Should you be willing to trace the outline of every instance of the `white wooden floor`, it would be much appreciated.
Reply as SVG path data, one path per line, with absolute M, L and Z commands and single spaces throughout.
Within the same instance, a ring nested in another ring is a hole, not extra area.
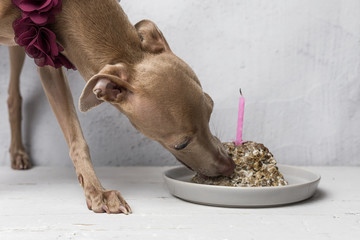
M 264 239 L 268 240 L 287 239 L 314 239 L 318 240 L 325 239 L 360 239 L 360 167 L 312 167 L 308 168 L 321 174 L 322 178 L 319 186 L 319 190 L 314 197 L 306 201 L 291 205 L 272 208 L 223 208 L 198 205 L 183 201 L 174 197 L 169 194 L 162 180 L 162 172 L 168 167 L 105 167 L 96 169 L 99 177 L 106 188 L 119 189 L 134 211 L 132 215 L 118 215 L 96 214 L 87 209 L 82 190 L 76 179 L 74 169 L 68 168 L 60 168 L 38 167 L 28 171 L 14 171 L 5 167 L 0 167 L 0 239 L 37 239 L 139 239 L 143 240 L 152 239 L 192 239 L 196 240 L 229 239 Z

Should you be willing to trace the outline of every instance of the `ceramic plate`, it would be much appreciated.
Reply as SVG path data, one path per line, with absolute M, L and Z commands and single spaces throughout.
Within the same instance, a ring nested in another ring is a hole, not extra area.
M 195 174 L 184 166 L 178 167 L 165 171 L 163 175 L 166 183 L 171 194 L 177 197 L 191 202 L 208 205 L 232 207 L 260 207 L 282 205 L 301 201 L 311 197 L 316 191 L 320 179 L 320 175 L 304 169 L 302 168 L 284 165 L 278 165 L 280 171 L 283 175 L 288 184 L 287 186 L 268 187 L 237 187 L 219 186 L 191 183 L 190 180 Z

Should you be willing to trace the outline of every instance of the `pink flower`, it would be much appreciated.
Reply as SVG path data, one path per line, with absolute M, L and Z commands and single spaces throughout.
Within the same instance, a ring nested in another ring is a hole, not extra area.
M 36 36 L 37 35 L 39 26 L 32 22 L 30 18 L 17 18 L 13 23 L 13 27 L 15 35 L 15 42 L 21 46 L 27 46 Z
M 15 34 L 15 42 L 19 45 L 25 47 L 25 51 L 30 57 L 34 58 L 36 64 L 41 67 L 47 65 L 54 66 L 52 67 L 58 68 L 64 65 L 65 67 L 75 69 L 75 68 L 60 52 L 64 50 L 61 46 L 57 44 L 56 39 L 56 35 L 52 31 L 45 27 L 40 27 L 32 21 L 28 16 L 24 18 L 20 18 L 14 21 L 13 26 Z
M 57 68 L 64 66 L 67 68 L 71 68 L 75 70 L 75 68 L 67 58 L 60 53 L 64 50 L 56 41 L 56 34 L 44 26 L 49 23 L 54 23 L 55 19 L 55 15 L 61 11 L 62 4 L 62 0 L 12 0 L 12 3 L 22 11 L 22 17 L 14 21 L 13 27 L 15 34 L 15 42 L 19 45 L 25 47 L 25 51 L 30 57 L 34 58 L 36 64 L 41 67 L 47 65 Z
M 61 12 L 62 5 L 62 1 L 60 0 L 12 0 L 12 3 L 16 6 L 17 6 L 21 11 L 22 9 L 23 17 L 28 17 L 35 23 L 39 25 L 45 25 L 48 23 L 53 23 L 55 19 L 55 15 Z

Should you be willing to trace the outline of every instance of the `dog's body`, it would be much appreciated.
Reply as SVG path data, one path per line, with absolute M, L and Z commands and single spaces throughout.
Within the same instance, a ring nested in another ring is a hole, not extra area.
M 208 124 L 213 104 L 211 98 L 203 92 L 195 74 L 184 62 L 173 54 L 159 29 L 150 21 L 142 21 L 132 26 L 116 0 L 63 0 L 62 12 L 56 16 L 56 22 L 49 26 L 55 33 L 59 44 L 65 49 L 63 53 L 76 67 L 87 83 L 80 99 L 79 110 L 86 111 L 105 101 L 110 103 L 127 116 L 133 125 L 146 136 L 159 142 L 174 155 L 177 159 L 196 171 L 208 176 L 227 175 L 233 171 L 234 164 L 224 151 L 219 140 L 211 134 Z M 61 69 L 55 69 L 51 67 L 42 67 L 38 69 L 45 92 L 65 136 L 80 184 L 84 189 L 88 207 L 96 212 L 129 213 L 131 209 L 118 191 L 103 189 L 93 169 L 87 144 L 83 136 L 67 81 Z M 0 43 L 9 46 L 11 68 L 8 104 L 12 135 L 10 150 L 13 169 L 26 169 L 32 167 L 22 143 L 21 136 L 21 97 L 19 89 L 19 78 L 25 55 L 23 49 L 17 46 L 14 41 L 13 21 L 21 15 L 20 10 L 11 5 L 11 0 L 2 0 L 0 4 Z

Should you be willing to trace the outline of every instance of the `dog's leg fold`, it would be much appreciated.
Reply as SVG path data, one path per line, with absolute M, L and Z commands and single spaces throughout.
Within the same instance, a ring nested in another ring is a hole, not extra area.
M 94 170 L 91 160 L 88 146 L 84 138 L 75 109 L 70 89 L 67 81 L 62 69 L 55 69 L 51 67 L 42 67 L 38 69 L 46 95 L 59 123 L 69 147 L 70 156 L 73 162 L 76 172 L 79 181 L 84 190 L 88 207 L 95 212 L 120 213 L 122 212 L 126 214 L 132 211 L 119 192 L 114 190 L 107 190 L 103 188 Z
M 10 72 L 10 81 L 8 91 L 8 101 L 7 99 L 9 117 L 11 132 L 11 140 L 9 152 L 10 152 L 11 163 L 11 167 L 18 170 L 27 169 L 31 167 L 31 163 L 23 145 L 22 139 L 21 128 L 22 115 L 21 111 L 22 103 L 22 98 L 20 92 L 20 76 L 24 61 L 25 56 L 25 52 L 21 47 L 17 46 L 8 47 L 9 51 L 10 63 L 11 67 Z

